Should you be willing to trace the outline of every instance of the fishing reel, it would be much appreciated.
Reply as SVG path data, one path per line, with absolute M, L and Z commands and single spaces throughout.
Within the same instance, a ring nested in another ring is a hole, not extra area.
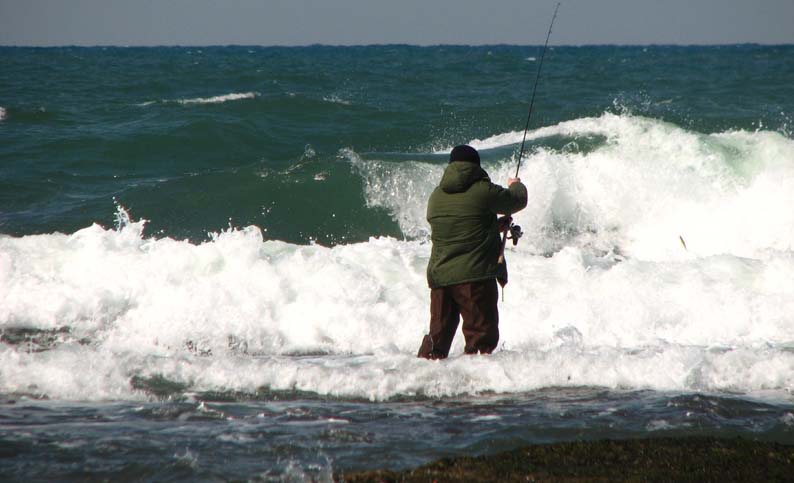
M 501 217 L 498 221 L 499 227 L 502 234 L 502 251 L 508 239 L 512 240 L 513 246 L 517 245 L 519 239 L 523 236 L 523 232 L 520 226 L 514 223 L 509 215 Z
M 502 235 L 500 253 L 498 259 L 498 264 L 504 264 L 505 259 L 504 254 L 506 243 L 509 238 L 513 241 L 513 247 L 517 245 L 519 239 L 523 236 L 523 232 L 520 226 L 513 223 L 511 217 L 507 216 L 500 219 L 500 223 L 510 224 L 505 228 L 503 228 Z M 500 280 L 500 284 L 504 287 L 506 283 L 506 275 L 503 284 Z
M 507 239 L 511 239 L 514 247 L 516 246 L 519 240 L 523 235 L 523 231 L 519 225 L 511 223 L 509 227 L 508 233 L 506 236 Z

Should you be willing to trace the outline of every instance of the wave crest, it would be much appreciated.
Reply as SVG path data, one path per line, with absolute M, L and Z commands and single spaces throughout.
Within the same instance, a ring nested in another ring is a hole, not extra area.
M 759 257 L 767 250 L 789 251 L 794 234 L 794 212 L 786 208 L 794 203 L 794 141 L 774 131 L 729 131 L 711 134 L 696 133 L 666 122 L 638 116 L 606 113 L 598 117 L 577 119 L 530 131 L 527 138 L 539 144 L 524 157 L 520 175 L 530 191 L 529 207 L 514 217 L 525 230 L 524 244 L 537 253 L 553 253 L 567 246 L 590 247 L 596 252 L 615 252 L 647 260 L 679 260 L 693 255 L 706 256 L 728 253 L 744 257 Z M 443 170 L 441 165 L 369 162 L 370 167 L 359 170 L 364 178 L 368 203 L 389 208 L 407 236 L 421 236 L 429 231 L 422 208 Z M 504 184 L 515 172 L 515 155 L 493 159 L 494 153 L 486 153 L 484 166 L 494 182 Z M 522 132 L 509 132 L 470 142 L 475 148 L 486 150 L 521 142 Z M 683 249 L 679 236 L 686 241 L 688 251 Z
M 245 92 L 241 93 L 232 93 L 221 95 L 204 98 L 200 97 L 194 98 L 153 101 L 149 101 L 139 104 L 141 106 L 147 106 L 160 103 L 174 103 L 182 105 L 203 104 L 215 104 L 248 99 L 254 99 L 261 95 L 257 92 Z
M 462 337 L 456 337 L 450 361 L 418 361 L 414 354 L 427 325 L 428 290 L 424 273 L 430 252 L 424 215 L 427 198 L 445 167 L 434 160 L 366 159 L 349 149 L 340 153 L 362 178 L 368 205 L 390 209 L 404 231 L 418 240 L 383 238 L 332 247 L 297 245 L 266 239 L 259 227 L 229 228 L 200 243 L 143 236 L 145 220 L 132 221 L 120 206 L 115 230 L 95 225 L 73 233 L 0 238 L 0 393 L 33 393 L 68 399 L 123 399 L 147 397 L 134 381 L 162 378 L 187 391 L 239 391 L 253 394 L 261 388 L 374 399 L 416 395 L 445 396 L 490 391 L 512 393 L 552 386 L 587 385 L 679 391 L 794 391 L 794 251 L 790 245 L 794 235 L 794 141 L 774 132 L 733 131 L 706 135 L 642 117 L 607 114 L 548 127 L 549 132 L 566 132 L 563 148 L 543 144 L 529 154 L 521 172 L 530 194 L 530 205 L 515 217 L 526 233 L 519 246 L 507 248 L 512 278 L 500 308 L 501 348 L 491 357 L 464 357 Z M 491 159 L 484 165 L 495 181 L 505 180 L 515 169 L 512 158 Z M 584 151 L 564 146 L 597 131 L 598 143 Z

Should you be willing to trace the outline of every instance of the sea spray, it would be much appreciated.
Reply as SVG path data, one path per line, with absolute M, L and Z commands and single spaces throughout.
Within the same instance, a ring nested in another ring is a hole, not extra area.
M 605 140 L 584 150 L 538 148 L 528 155 L 522 177 L 530 193 L 529 207 L 514 217 L 527 233 L 522 244 L 534 252 L 551 253 L 567 245 L 588 246 L 600 252 L 617 252 L 648 260 L 677 260 L 696 255 L 714 255 L 725 253 L 754 258 L 769 249 L 787 251 L 792 246 L 794 219 L 787 208 L 794 200 L 794 141 L 778 133 L 735 131 L 703 135 L 666 123 L 641 117 L 606 113 L 596 118 L 577 119 L 529 132 L 529 140 L 556 137 L 568 144 L 600 136 Z M 367 200 L 371 205 L 389 207 L 404 233 L 418 237 L 427 236 L 429 228 L 424 217 L 424 205 L 443 168 L 425 164 L 367 161 L 353 155 L 352 161 L 364 178 Z M 483 163 L 494 182 L 506 182 L 513 159 L 495 158 Z M 470 141 L 472 145 L 487 152 L 520 141 L 521 132 L 494 136 L 489 142 Z M 682 250 L 678 237 L 686 239 L 692 253 Z

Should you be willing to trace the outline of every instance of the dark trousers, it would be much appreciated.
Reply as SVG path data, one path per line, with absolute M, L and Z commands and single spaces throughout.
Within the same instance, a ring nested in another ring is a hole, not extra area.
M 496 279 L 466 283 L 431 289 L 430 320 L 430 332 L 424 338 L 418 353 L 418 357 L 437 359 L 447 358 L 461 315 L 463 319 L 462 329 L 465 339 L 465 354 L 490 353 L 496 348 L 499 339 L 498 322 L 498 291 Z

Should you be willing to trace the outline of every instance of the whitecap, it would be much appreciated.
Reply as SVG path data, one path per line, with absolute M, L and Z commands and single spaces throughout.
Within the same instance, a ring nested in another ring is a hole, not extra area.
M 486 414 L 482 415 L 479 415 L 473 418 L 472 419 L 473 422 L 486 421 L 497 421 L 502 419 L 502 416 L 494 414 Z
M 676 427 L 667 421 L 662 419 L 657 420 L 652 420 L 646 424 L 646 430 L 651 432 L 656 431 L 666 431 L 674 429 Z
M 260 93 L 254 92 L 246 92 L 242 93 L 233 93 L 222 95 L 205 98 L 200 98 L 180 99 L 175 102 L 185 105 L 190 104 L 211 104 L 246 99 L 252 99 L 258 97 Z
M 247 99 L 253 99 L 261 95 L 257 92 L 245 92 L 241 93 L 232 93 L 216 96 L 204 98 L 203 97 L 171 100 L 164 99 L 162 100 L 148 101 L 137 104 L 138 106 L 145 107 L 155 104 L 165 104 L 174 103 L 183 105 L 202 104 L 214 104 Z
M 585 153 L 578 150 L 534 148 L 523 160 L 520 174 L 531 194 L 529 207 L 514 217 L 525 230 L 524 242 L 540 252 L 551 253 L 566 245 L 589 246 L 608 253 L 617 247 L 622 254 L 647 260 L 682 260 L 697 256 L 729 255 L 765 259 L 767 249 L 785 253 L 794 249 L 794 212 L 788 209 L 794 201 L 794 140 L 773 131 L 737 131 L 703 134 L 666 122 L 635 115 L 606 113 L 600 116 L 576 119 L 529 131 L 526 138 L 531 140 L 554 136 L 576 139 L 602 138 Z M 429 230 L 420 206 L 435 186 L 443 166 L 426 182 L 405 171 L 421 172 L 407 163 L 402 167 L 390 163 L 394 176 L 373 164 L 363 176 L 372 187 L 372 202 L 388 206 L 411 234 Z M 520 144 L 523 132 L 512 131 L 468 142 L 480 150 Z M 516 172 L 513 155 L 484 165 L 493 181 L 503 183 Z M 415 197 L 389 197 L 388 193 L 410 189 L 420 193 Z M 437 152 L 449 152 L 450 147 Z
M 323 97 L 323 100 L 327 102 L 344 105 L 352 105 L 351 101 L 342 98 L 337 95 L 330 95 L 332 96 L 327 96 Z

